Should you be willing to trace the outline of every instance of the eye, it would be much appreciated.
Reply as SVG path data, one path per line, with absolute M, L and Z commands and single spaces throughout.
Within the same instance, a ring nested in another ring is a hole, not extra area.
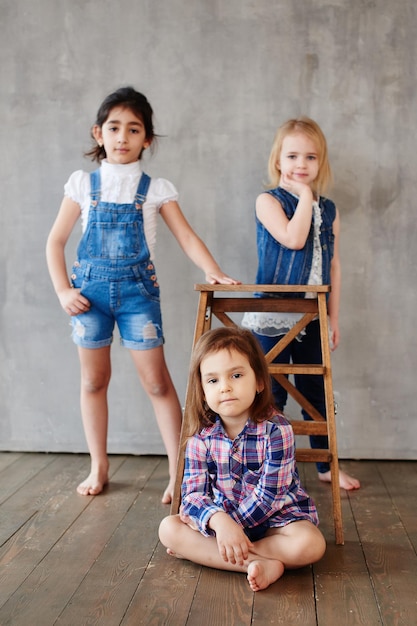
M 235 373 L 232 375 L 232 379 L 233 378 L 237 379 L 242 377 L 242 374 L 240 373 Z
M 314 161 L 318 158 L 314 155 L 310 155 L 307 158 L 309 159 L 307 160 Z
M 109 127 L 108 130 L 110 132 L 115 132 L 117 131 L 117 127 L 113 126 L 111 127 Z
M 211 378 L 207 380 L 206 379 L 206 384 L 213 384 L 217 382 L 217 379 L 215 378 Z

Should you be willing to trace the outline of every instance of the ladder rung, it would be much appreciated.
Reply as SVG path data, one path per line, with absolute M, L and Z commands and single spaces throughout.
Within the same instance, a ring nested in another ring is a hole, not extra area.
M 273 374 L 312 374 L 323 375 L 326 371 L 326 367 L 322 365 L 316 364 L 291 364 L 268 364 L 269 371 Z
M 289 420 L 293 429 L 294 435 L 319 435 L 328 436 L 328 427 L 327 422 L 321 422 L 313 420 Z
M 299 462 L 318 462 L 318 461 L 331 463 L 332 459 L 332 455 L 330 451 L 325 449 L 305 449 L 301 448 L 296 450 L 296 460 Z

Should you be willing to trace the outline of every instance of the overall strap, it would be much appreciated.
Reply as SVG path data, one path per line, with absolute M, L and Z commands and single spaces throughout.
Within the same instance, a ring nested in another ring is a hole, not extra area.
M 98 169 L 90 173 L 90 183 L 91 191 L 90 189 L 91 201 L 91 206 L 96 207 L 99 201 L 101 190 L 100 191 L 101 183 L 100 170 Z
M 146 173 L 142 172 L 142 174 L 138 186 L 136 193 L 134 202 L 136 207 L 139 211 L 146 200 L 146 198 L 151 180 L 151 179 Z

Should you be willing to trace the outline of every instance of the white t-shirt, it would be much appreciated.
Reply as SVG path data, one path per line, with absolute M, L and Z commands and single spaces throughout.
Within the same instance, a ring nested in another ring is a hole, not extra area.
M 110 164 L 104 159 L 101 163 L 101 199 L 105 202 L 124 204 L 132 203 L 134 199 L 142 172 L 141 165 L 139 161 L 128 164 Z M 145 235 L 149 250 L 151 259 L 154 259 L 154 255 L 156 240 L 158 214 L 162 205 L 170 201 L 178 201 L 178 193 L 174 185 L 166 179 L 160 178 L 152 178 L 149 188 L 146 201 L 143 206 L 144 227 Z M 64 194 L 80 205 L 81 211 L 82 231 L 84 232 L 87 226 L 89 209 L 91 201 L 90 174 L 82 170 L 77 170 L 71 175 L 64 188 Z

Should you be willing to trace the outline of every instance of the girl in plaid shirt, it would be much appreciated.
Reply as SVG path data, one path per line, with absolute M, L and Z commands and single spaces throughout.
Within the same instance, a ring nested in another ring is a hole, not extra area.
M 252 591 L 264 589 L 281 577 L 285 569 L 303 567 L 319 560 L 325 552 L 325 540 L 317 527 L 318 517 L 314 503 L 301 486 L 295 462 L 294 434 L 286 418 L 274 411 L 269 374 L 262 350 L 250 331 L 239 328 L 220 328 L 206 332 L 200 339 L 193 352 L 190 373 L 190 430 L 186 448 L 180 514 L 163 518 L 159 530 L 160 541 L 167 547 L 168 554 L 214 568 L 246 573 Z

